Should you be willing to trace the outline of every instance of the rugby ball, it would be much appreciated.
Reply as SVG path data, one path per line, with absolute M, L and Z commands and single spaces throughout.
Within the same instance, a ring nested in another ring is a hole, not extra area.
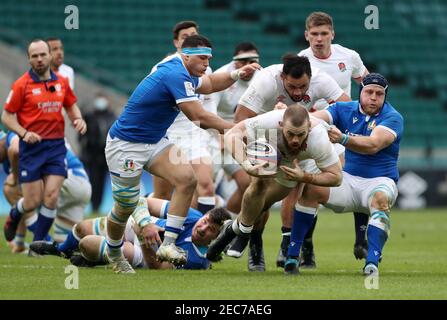
M 268 164 L 265 170 L 270 171 L 276 171 L 278 162 L 278 154 L 276 149 L 273 145 L 269 143 L 264 139 L 258 139 L 258 140 L 250 142 L 247 145 L 246 151 L 247 159 L 254 165 L 261 163 L 267 162 Z

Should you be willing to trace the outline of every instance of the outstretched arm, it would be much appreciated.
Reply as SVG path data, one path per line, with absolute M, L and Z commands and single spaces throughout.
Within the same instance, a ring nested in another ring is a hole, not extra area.
M 202 83 L 200 87 L 195 91 L 202 94 L 209 94 L 215 92 L 221 91 L 226 89 L 236 82 L 239 78 L 248 76 L 252 74 L 257 70 L 261 68 L 259 64 L 253 63 L 231 72 L 220 72 L 202 76 Z

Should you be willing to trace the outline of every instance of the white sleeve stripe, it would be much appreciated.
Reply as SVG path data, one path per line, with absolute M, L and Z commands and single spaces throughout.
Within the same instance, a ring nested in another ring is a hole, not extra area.
M 176 100 L 176 103 L 179 104 L 185 102 L 193 101 L 197 101 L 199 100 L 197 96 L 193 97 L 192 97 L 180 99 Z
M 379 125 L 376 127 L 380 127 L 383 128 L 388 131 L 395 136 L 396 139 L 397 137 L 397 133 L 393 130 L 383 125 Z
M 333 120 L 332 115 L 328 110 L 323 110 L 328 114 L 329 118 L 329 124 L 333 125 L 331 124 L 333 124 Z

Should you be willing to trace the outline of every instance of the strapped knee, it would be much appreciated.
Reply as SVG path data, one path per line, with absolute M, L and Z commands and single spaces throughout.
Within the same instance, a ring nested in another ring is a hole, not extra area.
M 128 209 L 131 214 L 133 210 L 137 205 L 139 200 L 140 194 L 140 177 L 133 178 L 124 180 L 123 178 L 116 177 L 112 176 L 112 192 L 113 198 L 116 204 L 122 208 L 127 211 Z

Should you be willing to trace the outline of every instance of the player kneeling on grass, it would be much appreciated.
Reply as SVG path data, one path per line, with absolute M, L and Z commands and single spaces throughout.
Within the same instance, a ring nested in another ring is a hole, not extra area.
M 238 235 L 244 237 L 247 241 L 256 221 L 261 218 L 263 212 L 269 209 L 274 203 L 283 199 L 300 183 L 310 183 L 321 186 L 337 186 L 341 184 L 342 178 L 341 167 L 338 156 L 328 136 L 326 127 L 317 119 L 310 117 L 308 111 L 300 105 L 291 105 L 287 109 L 271 111 L 239 123 L 225 134 L 225 146 L 246 172 L 253 177 L 249 186 L 244 193 L 241 212 L 231 225 L 226 226 L 222 233 L 210 247 L 207 256 L 211 261 L 215 261 L 228 244 Z M 248 150 L 244 140 L 249 142 L 258 141 L 260 135 L 270 142 L 281 156 L 274 168 L 265 167 L 269 162 L 259 162 L 253 165 L 247 157 L 253 150 Z M 302 166 L 306 164 L 306 160 L 314 160 L 320 170 L 319 174 L 310 174 L 303 171 Z M 313 218 L 317 211 L 312 208 L 302 208 L 297 206 L 295 210 L 306 213 Z
M 307 185 L 298 204 L 317 209 L 320 203 L 338 213 L 353 211 L 370 214 L 367 231 L 368 249 L 364 270 L 364 274 L 378 276 L 378 267 L 383 248 L 390 232 L 390 211 L 397 198 L 398 190 L 396 186 L 399 176 L 399 171 L 397 166 L 400 141 L 403 134 L 403 118 L 400 114 L 386 99 L 388 88 L 388 81 L 381 75 L 374 72 L 364 77 L 360 85 L 360 94 L 359 101 L 345 102 L 338 102 L 331 105 L 326 109 L 312 114 L 334 126 L 328 131 L 331 142 L 340 143 L 346 147 L 346 158 L 343 173 L 343 182 L 341 186 L 329 188 L 323 188 L 313 185 Z M 292 230 L 292 236 L 299 245 L 295 246 L 294 253 L 289 248 L 288 259 L 285 268 L 293 269 L 294 261 L 306 232 L 301 224 L 294 232 L 295 224 Z
M 145 267 L 155 269 L 174 268 L 171 263 L 157 261 L 155 253 L 161 241 L 159 233 L 163 231 L 166 224 L 166 217 L 169 207 L 169 201 L 153 198 L 147 198 L 141 197 L 137 207 L 126 225 L 125 234 L 125 242 L 123 248 L 123 255 L 134 268 Z M 105 255 L 105 240 L 107 218 L 103 217 L 84 221 L 74 227 L 72 233 L 63 244 L 58 245 L 42 241 L 31 244 L 31 249 L 43 255 L 48 254 L 69 257 L 72 263 L 78 266 L 92 266 L 109 263 Z M 224 222 L 232 218 L 224 208 L 215 208 L 203 215 L 195 209 L 189 209 L 184 226 L 175 244 L 186 253 L 187 259 L 186 264 L 178 268 L 191 269 L 209 269 L 210 261 L 206 259 L 207 248 L 211 241 L 217 237 Z M 79 248 L 81 254 L 71 254 Z

